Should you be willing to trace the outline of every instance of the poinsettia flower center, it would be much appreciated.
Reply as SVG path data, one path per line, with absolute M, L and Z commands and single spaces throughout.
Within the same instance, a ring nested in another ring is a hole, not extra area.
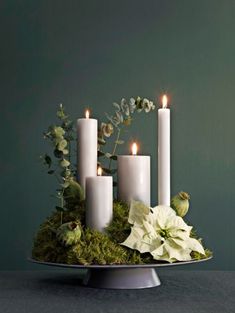
M 160 229 L 158 232 L 158 233 L 162 238 L 166 239 L 170 237 L 170 234 L 168 229 Z

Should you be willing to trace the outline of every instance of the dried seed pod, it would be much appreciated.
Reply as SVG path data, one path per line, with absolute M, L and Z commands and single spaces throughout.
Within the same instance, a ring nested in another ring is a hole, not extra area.
M 70 246 L 75 244 L 80 241 L 81 235 L 81 228 L 78 222 L 74 221 L 75 222 L 70 222 L 62 224 L 57 230 L 57 231 L 56 235 L 58 240 L 65 246 Z
M 190 196 L 188 193 L 181 191 L 183 192 L 180 192 L 171 199 L 171 206 L 176 212 L 179 216 L 183 217 L 187 214 L 189 207 L 189 202 Z

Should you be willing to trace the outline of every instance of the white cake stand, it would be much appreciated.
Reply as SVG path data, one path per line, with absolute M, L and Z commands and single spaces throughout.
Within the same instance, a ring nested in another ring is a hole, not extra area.
M 177 266 L 190 264 L 194 264 L 207 261 L 213 257 L 210 257 L 205 259 L 199 260 L 194 260 L 171 263 L 164 262 L 160 262 L 151 264 L 137 265 L 73 265 L 57 263 L 46 262 L 38 261 L 33 259 L 29 259 L 31 262 L 43 265 L 53 266 L 74 269 L 84 269 L 88 270 L 86 275 L 83 281 L 84 286 L 92 287 L 96 288 L 115 289 L 139 289 L 155 287 L 160 286 L 161 282 L 156 272 L 155 268 Z

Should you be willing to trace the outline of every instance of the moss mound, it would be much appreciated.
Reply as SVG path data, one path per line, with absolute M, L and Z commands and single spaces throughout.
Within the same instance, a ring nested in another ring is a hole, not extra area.
M 96 231 L 85 227 L 85 203 L 81 202 L 77 205 L 76 205 L 74 210 L 67 210 L 62 212 L 58 211 L 52 213 L 41 225 L 35 238 L 32 253 L 32 257 L 39 261 L 52 262 L 70 264 L 80 264 L 84 265 L 93 264 L 99 264 L 103 265 L 108 264 L 141 264 L 156 263 L 150 254 L 140 254 L 139 252 L 120 245 L 128 236 L 131 229 L 128 220 L 129 210 L 127 204 L 118 201 L 114 201 L 113 210 L 113 221 L 107 228 L 106 235 Z M 57 234 L 57 230 L 61 225 L 70 222 L 75 222 L 81 226 L 81 237 L 79 242 L 69 246 L 65 246 L 62 242 L 58 240 Z M 198 254 L 192 256 L 196 259 L 206 258 L 204 256 Z M 208 249 L 206 257 L 210 256 L 210 252 Z
M 85 228 L 85 203 L 81 202 L 74 210 L 67 210 L 63 212 L 56 211 L 44 221 L 40 227 L 38 232 L 35 238 L 32 253 L 32 257 L 39 261 L 53 262 L 71 264 L 140 264 L 153 262 L 151 255 L 140 255 L 139 251 L 134 251 L 118 244 L 126 239 L 130 232 L 130 226 L 128 222 L 128 206 L 123 203 L 115 201 L 113 209 L 114 213 L 113 221 L 107 229 L 107 233 L 103 234 L 97 231 Z M 67 223 L 73 221 L 81 225 L 81 238 L 79 242 L 73 245 L 68 247 L 62 244 L 57 238 L 57 230 L 61 225 L 63 223 Z

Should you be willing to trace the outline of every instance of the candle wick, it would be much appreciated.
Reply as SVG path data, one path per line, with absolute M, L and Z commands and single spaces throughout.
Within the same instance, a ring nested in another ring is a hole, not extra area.
M 164 94 L 162 97 L 162 107 L 163 109 L 167 108 L 168 100 L 167 95 Z

